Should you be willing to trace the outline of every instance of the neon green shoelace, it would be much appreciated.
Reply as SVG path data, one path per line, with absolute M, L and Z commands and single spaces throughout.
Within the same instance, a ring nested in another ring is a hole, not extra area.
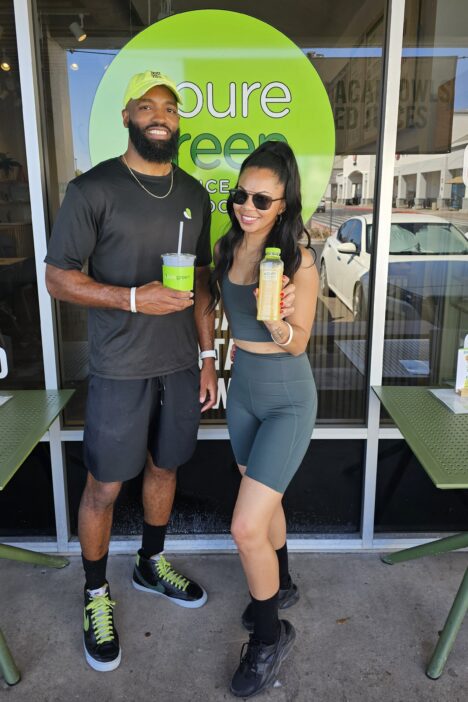
M 163 555 L 160 555 L 158 560 L 154 562 L 158 576 L 183 591 L 185 591 L 189 584 L 189 580 L 175 571 L 169 562 L 165 559 Z
M 90 613 L 93 630 L 98 644 L 109 642 L 114 640 L 112 620 L 112 610 L 117 602 L 110 600 L 107 594 L 94 596 L 86 607 Z

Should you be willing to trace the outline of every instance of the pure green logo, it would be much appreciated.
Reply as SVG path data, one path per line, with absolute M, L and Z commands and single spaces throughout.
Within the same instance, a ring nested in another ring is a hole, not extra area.
M 128 137 L 120 116 L 122 95 L 132 74 L 149 69 L 166 74 L 176 83 L 183 100 L 181 107 L 179 165 L 201 182 L 210 195 L 213 214 L 212 237 L 213 243 L 227 228 L 226 203 L 230 189 L 236 185 L 241 162 L 260 144 L 269 139 L 288 141 L 295 153 L 300 167 L 305 220 L 311 215 L 324 192 L 332 169 L 334 150 L 334 129 L 333 116 L 326 91 L 317 73 L 307 57 L 289 38 L 268 24 L 243 14 L 221 10 L 201 10 L 177 14 L 152 25 L 133 38 L 120 52 L 106 71 L 96 93 L 90 121 L 90 153 L 94 164 L 125 151 Z

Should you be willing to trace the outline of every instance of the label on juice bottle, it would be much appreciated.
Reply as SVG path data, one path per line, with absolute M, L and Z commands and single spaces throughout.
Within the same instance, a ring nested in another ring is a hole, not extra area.
M 264 270 L 262 274 L 262 278 L 264 282 L 271 281 L 277 281 L 278 277 L 278 272 L 275 270 Z
M 282 280 L 280 269 L 262 269 L 260 273 L 259 298 L 258 307 L 257 319 L 261 321 L 277 321 L 280 317 L 280 296 Z

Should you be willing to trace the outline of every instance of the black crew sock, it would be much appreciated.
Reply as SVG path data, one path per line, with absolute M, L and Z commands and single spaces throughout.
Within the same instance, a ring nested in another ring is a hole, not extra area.
M 89 590 L 94 590 L 103 586 L 106 582 L 106 570 L 108 555 L 107 551 L 102 558 L 98 560 L 88 560 L 82 555 L 82 561 L 86 579 L 86 588 Z
M 161 553 L 164 549 L 165 538 L 167 525 L 159 526 L 154 526 L 149 524 L 144 521 L 143 525 L 142 546 L 140 550 L 141 555 L 146 558 L 151 558 L 151 556 Z
M 285 542 L 284 546 L 276 550 L 279 566 L 279 586 L 280 590 L 285 590 L 289 588 L 291 583 L 291 580 L 289 572 L 287 542 Z
M 257 600 L 252 595 L 253 612 L 254 628 L 253 637 L 258 640 L 268 645 L 275 643 L 278 637 L 279 620 L 278 619 L 278 592 L 270 598 L 266 600 Z

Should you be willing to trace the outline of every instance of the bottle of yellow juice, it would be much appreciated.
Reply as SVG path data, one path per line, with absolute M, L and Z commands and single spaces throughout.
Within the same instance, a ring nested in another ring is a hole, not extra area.
M 280 296 L 282 288 L 282 280 L 284 265 L 280 257 L 281 253 L 281 248 L 271 247 L 265 249 L 265 258 L 260 262 L 259 285 L 259 291 L 257 311 L 257 320 L 262 321 L 278 321 L 280 318 Z

